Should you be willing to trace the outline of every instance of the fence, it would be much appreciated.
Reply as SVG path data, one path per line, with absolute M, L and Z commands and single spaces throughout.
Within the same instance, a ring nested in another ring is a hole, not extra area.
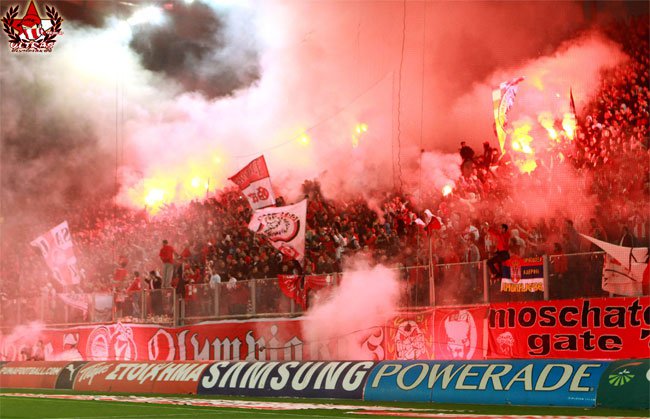
M 39 321 L 49 325 L 63 325 L 110 322 L 148 323 L 167 325 L 189 324 L 209 320 L 246 317 L 296 316 L 302 313 L 300 302 L 286 296 L 278 285 L 278 278 L 214 284 L 193 284 L 186 286 L 184 298 L 178 299 L 174 289 L 146 290 L 113 295 L 108 293 L 77 294 L 73 303 L 50 295 L 4 301 L 0 313 L 0 326 L 7 327 Z M 507 301 L 520 301 L 595 297 L 607 295 L 600 288 L 604 257 L 602 252 L 543 256 L 543 291 L 510 293 L 501 291 L 500 281 L 491 282 L 486 261 L 400 268 L 395 270 L 400 286 L 399 309 L 411 310 L 435 306 L 448 306 Z M 330 274 L 326 281 L 319 281 L 332 291 L 342 280 L 342 274 Z M 304 300 L 312 304 L 315 298 L 327 298 L 321 290 L 307 293 Z

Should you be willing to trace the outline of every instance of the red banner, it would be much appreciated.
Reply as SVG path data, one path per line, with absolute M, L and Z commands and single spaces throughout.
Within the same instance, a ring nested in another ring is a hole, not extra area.
M 92 362 L 86 365 L 79 371 L 74 384 L 74 390 L 81 391 L 95 391 L 129 393 L 184 394 L 196 394 L 200 377 L 204 370 L 212 363 L 210 362 L 114 362 Z
M 184 327 L 167 327 L 151 325 L 121 324 L 87 326 L 64 329 L 45 329 L 38 331 L 31 330 L 23 336 L 7 336 L 0 340 L 0 360 L 22 360 L 22 352 L 31 345 L 31 340 L 38 339 L 43 341 L 46 360 L 82 360 L 97 361 L 116 360 L 125 361 L 158 360 L 166 361 L 177 360 L 302 360 L 307 352 L 303 344 L 300 320 L 280 319 L 269 321 L 235 321 L 213 322 Z
M 611 298 L 529 302 L 512 304 L 494 304 L 490 306 L 488 318 L 489 330 L 489 356 L 495 358 L 547 358 L 604 359 L 645 358 L 649 355 L 650 331 L 650 296 L 634 298 Z
M 484 359 L 487 345 L 484 323 L 488 310 L 487 306 L 473 307 L 436 308 L 434 312 L 434 319 L 435 359 L 442 360 L 457 360 Z
M 339 347 L 348 346 L 352 339 L 359 344 L 358 359 L 376 360 L 413 359 L 467 359 L 500 358 L 619 359 L 647 357 L 650 349 L 650 297 L 636 297 L 507 303 L 466 307 L 439 308 L 418 313 L 401 313 L 388 323 L 360 331 L 352 336 L 344 334 L 328 342 L 306 342 L 302 319 L 263 319 L 256 321 L 233 321 L 210 322 L 184 327 L 126 324 L 95 325 L 63 329 L 19 329 L 10 335 L 0 336 L 0 361 L 25 361 L 36 346 L 42 349 L 45 361 L 80 360 L 99 361 L 190 360 L 307 360 L 340 359 Z

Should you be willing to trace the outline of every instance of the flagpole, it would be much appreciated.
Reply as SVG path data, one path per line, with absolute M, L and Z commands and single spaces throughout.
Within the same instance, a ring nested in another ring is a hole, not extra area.
M 435 296 L 436 298 L 435 289 L 435 278 L 433 262 L 432 255 L 432 235 L 428 235 L 429 259 L 429 272 L 430 294 L 430 304 L 435 307 Z

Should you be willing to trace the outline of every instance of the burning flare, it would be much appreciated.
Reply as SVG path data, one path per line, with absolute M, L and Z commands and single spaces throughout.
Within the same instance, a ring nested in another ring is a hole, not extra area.
M 352 146 L 353 148 L 357 148 L 359 146 L 359 142 L 363 134 L 367 132 L 368 128 L 367 124 L 363 123 L 358 123 L 355 127 L 354 131 L 352 135 Z
M 533 138 L 530 133 L 532 126 L 529 122 L 518 121 L 513 124 L 514 128 L 511 137 L 511 146 L 513 153 L 513 161 L 522 173 L 530 173 L 536 169 L 537 165 L 535 161 L 535 151 L 532 146 Z

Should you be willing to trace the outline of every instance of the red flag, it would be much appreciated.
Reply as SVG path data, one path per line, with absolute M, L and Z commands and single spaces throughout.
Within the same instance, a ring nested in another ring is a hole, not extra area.
M 278 284 L 280 288 L 284 295 L 298 303 L 304 310 L 306 307 L 305 295 L 304 290 L 300 287 L 301 277 L 298 275 L 278 275 Z
M 425 221 L 419 218 L 417 218 L 414 223 L 420 226 L 426 231 L 426 233 L 430 235 L 435 230 L 440 230 L 442 227 L 441 219 L 438 217 L 433 215 L 429 208 L 425 210 Z

